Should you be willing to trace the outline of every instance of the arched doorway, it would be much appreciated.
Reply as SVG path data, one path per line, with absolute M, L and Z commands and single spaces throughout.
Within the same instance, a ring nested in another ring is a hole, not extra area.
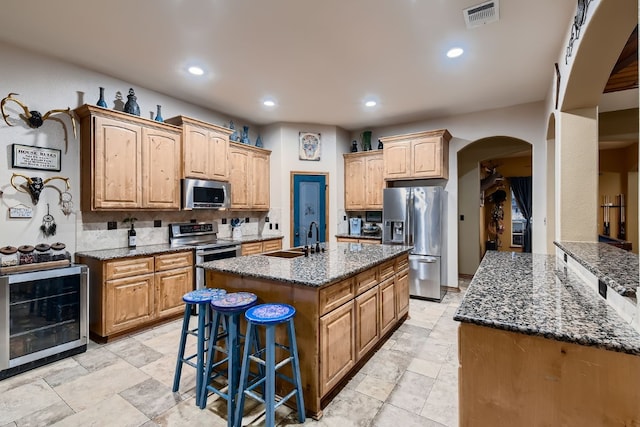
M 532 177 L 532 146 L 527 142 L 517 138 L 502 136 L 493 136 L 477 140 L 466 146 L 458 152 L 458 270 L 461 277 L 474 275 L 486 248 L 487 235 L 486 212 L 489 206 L 485 209 L 483 205 L 489 202 L 484 199 L 489 194 L 481 195 L 481 179 L 485 176 L 480 168 L 487 164 L 492 164 L 503 170 L 507 176 L 519 176 L 525 173 Z M 511 227 L 506 231 L 511 241 Z M 507 248 L 505 240 L 503 236 L 503 249 Z M 505 221 L 511 221 L 510 212 Z M 509 193 L 508 202 L 510 207 L 511 197 Z

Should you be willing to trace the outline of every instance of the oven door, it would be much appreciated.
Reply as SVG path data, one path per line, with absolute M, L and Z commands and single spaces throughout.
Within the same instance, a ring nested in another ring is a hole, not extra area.
M 197 248 L 195 254 L 195 259 L 196 265 L 206 262 L 229 258 L 240 256 L 241 252 L 241 245 L 233 245 L 233 246 L 206 248 Z M 205 287 L 205 272 L 204 268 L 196 266 L 196 289 L 201 289 Z

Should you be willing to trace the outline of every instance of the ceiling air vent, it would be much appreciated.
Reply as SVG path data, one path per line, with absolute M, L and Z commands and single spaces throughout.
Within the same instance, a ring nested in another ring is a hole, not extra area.
M 463 11 L 465 22 L 468 29 L 474 28 L 499 20 L 499 5 L 498 0 L 492 0 L 471 7 Z

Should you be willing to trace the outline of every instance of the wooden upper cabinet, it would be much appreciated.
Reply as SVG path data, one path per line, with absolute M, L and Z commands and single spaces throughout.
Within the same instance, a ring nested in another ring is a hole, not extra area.
M 175 209 L 180 209 L 180 163 L 175 160 L 180 158 L 181 148 L 181 142 L 180 135 L 157 129 L 143 129 L 142 160 L 143 171 L 142 176 L 143 189 L 142 194 L 143 198 L 142 203 L 144 208 Z
M 229 180 L 228 156 L 229 144 L 229 136 L 233 130 L 184 116 L 177 116 L 168 119 L 164 122 L 183 127 L 183 178 L 209 179 L 225 181 Z
M 345 184 L 345 210 L 378 210 L 382 209 L 382 195 L 384 186 L 383 171 L 383 157 L 382 152 L 376 151 L 368 152 L 344 154 Z
M 89 105 L 84 105 L 75 110 L 81 125 L 81 147 L 80 154 L 81 176 L 81 209 L 85 211 L 94 210 L 115 210 L 148 209 L 179 210 L 180 206 L 180 193 L 179 189 L 181 146 L 181 130 L 176 127 L 120 112 Z
M 439 178 L 448 179 L 448 161 L 449 143 L 451 136 L 446 129 L 379 138 L 384 145 L 383 158 L 385 180 L 399 180 L 429 178 Z
M 270 205 L 270 151 L 263 149 L 232 142 L 229 148 L 229 163 L 230 167 L 229 178 L 231 189 L 231 209 L 269 210 Z

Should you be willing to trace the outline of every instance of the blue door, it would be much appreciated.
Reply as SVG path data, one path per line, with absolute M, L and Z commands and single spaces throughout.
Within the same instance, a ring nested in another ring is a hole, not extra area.
M 294 174 L 293 184 L 294 188 L 293 195 L 294 214 L 293 223 L 293 231 L 294 241 L 293 246 L 299 246 L 316 242 L 316 231 L 315 226 L 312 230 L 312 237 L 308 238 L 309 226 L 314 220 L 318 227 L 318 239 L 321 243 L 326 241 L 326 223 L 325 219 L 326 213 L 326 177 L 323 175 L 298 175 Z

